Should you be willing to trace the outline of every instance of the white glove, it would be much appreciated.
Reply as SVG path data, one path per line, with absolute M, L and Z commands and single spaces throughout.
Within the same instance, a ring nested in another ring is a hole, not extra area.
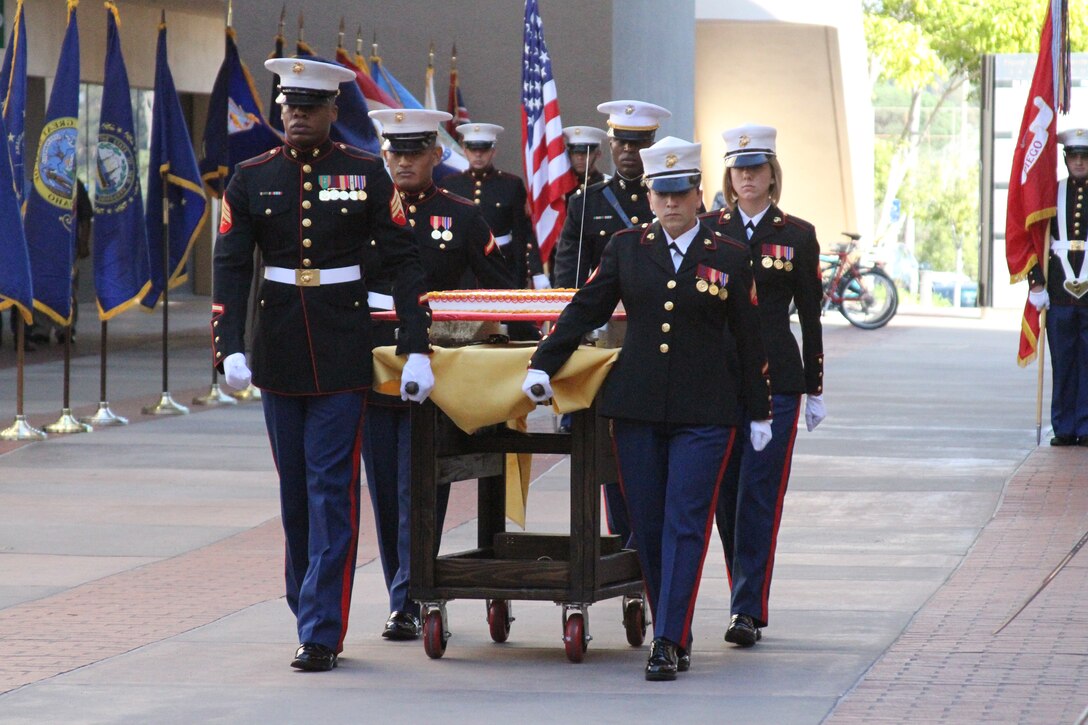
M 400 397 L 404 400 L 408 400 L 418 403 L 422 403 L 434 388 L 435 380 L 431 369 L 429 356 L 421 353 L 410 353 L 401 373 Z M 414 393 L 409 393 L 406 389 L 409 383 L 415 383 L 418 387 Z
M 1029 289 L 1028 300 L 1040 313 L 1045 308 L 1049 308 L 1050 304 L 1049 296 L 1047 291 L 1045 288 L 1036 292 Z
M 522 391 L 535 403 L 543 403 L 552 398 L 553 394 L 548 374 L 540 370 L 529 368 L 527 372 L 525 379 L 521 387 Z M 532 389 L 535 385 L 539 385 L 542 389 L 542 394 L 535 394 Z
M 533 288 L 538 290 L 551 289 L 551 284 L 546 274 L 537 274 L 532 276 Z
M 243 352 L 229 354 L 223 361 L 224 378 L 227 385 L 237 390 L 243 390 L 247 388 L 251 381 L 251 372 L 246 363 L 246 358 Z
M 811 432 L 818 426 L 820 422 L 826 418 L 826 408 L 821 395 L 810 395 L 806 395 L 805 421 L 807 430 Z
M 750 441 L 753 448 L 757 452 L 762 451 L 772 439 L 771 420 L 763 421 L 751 421 L 750 426 Z

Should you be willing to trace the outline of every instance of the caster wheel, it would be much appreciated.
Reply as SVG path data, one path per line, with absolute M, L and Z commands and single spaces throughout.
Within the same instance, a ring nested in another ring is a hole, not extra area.
M 510 615 L 509 605 L 507 600 L 489 600 L 487 617 L 491 636 L 494 642 L 501 643 L 507 641 L 513 619 Z
M 437 610 L 432 610 L 427 613 L 424 621 L 423 642 L 426 654 L 433 659 L 441 658 L 446 650 L 447 639 L 444 629 L 444 624 L 441 612 Z
M 579 613 L 572 613 L 567 619 L 564 626 L 564 636 L 565 650 L 568 660 L 574 663 L 582 663 L 587 646 L 583 615 Z
M 647 622 L 644 599 L 632 599 L 625 602 L 623 619 L 628 643 L 634 647 L 639 647 L 644 643 L 647 630 Z

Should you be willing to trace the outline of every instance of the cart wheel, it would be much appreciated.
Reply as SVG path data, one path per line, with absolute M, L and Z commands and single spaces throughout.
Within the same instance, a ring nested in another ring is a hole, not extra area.
M 427 612 L 424 622 L 423 643 L 426 654 L 433 659 L 441 658 L 445 652 L 447 642 L 444 630 L 444 624 L 441 611 L 435 609 Z
M 584 621 L 582 613 L 572 613 L 567 617 L 564 627 L 564 639 L 566 656 L 572 663 L 579 663 L 583 661 L 585 652 L 587 648 L 587 639 L 585 633 Z
M 489 601 L 488 612 L 488 620 L 490 631 L 490 635 L 494 642 L 501 643 L 507 641 L 510 631 L 512 619 L 510 613 L 508 602 L 505 600 L 498 599 Z
M 627 640 L 631 646 L 638 647 L 644 643 L 647 627 L 644 599 L 634 598 L 626 602 L 623 617 Z

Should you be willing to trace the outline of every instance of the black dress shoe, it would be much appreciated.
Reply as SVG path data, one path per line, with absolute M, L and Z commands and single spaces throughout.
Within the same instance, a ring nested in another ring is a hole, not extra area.
M 394 611 L 389 616 L 382 634 L 384 638 L 396 641 L 402 641 L 418 639 L 421 631 L 421 626 L 418 618 L 406 612 Z
M 681 647 L 677 647 L 677 672 L 686 672 L 690 670 L 691 659 L 690 652 L 684 648 Z
M 677 646 L 662 638 L 656 638 L 652 641 L 648 660 L 645 669 L 645 679 L 651 681 L 668 681 L 675 680 L 677 676 L 678 664 Z
M 1057 447 L 1072 446 L 1078 444 L 1078 439 L 1074 436 L 1055 435 L 1050 441 L 1050 445 Z
M 751 647 L 762 638 L 760 629 L 755 626 L 753 618 L 744 614 L 736 614 L 731 617 L 730 624 L 724 636 L 725 641 L 736 644 L 741 647 Z
M 292 667 L 305 671 L 328 671 L 336 667 L 338 658 L 336 653 L 324 645 L 313 643 L 304 643 L 299 647 L 291 664 Z

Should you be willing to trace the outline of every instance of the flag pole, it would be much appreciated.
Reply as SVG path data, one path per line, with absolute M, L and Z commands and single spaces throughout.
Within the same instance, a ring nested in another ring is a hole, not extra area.
M 92 432 L 92 426 L 81 422 L 72 415 L 70 403 L 70 390 L 72 325 L 70 321 L 65 332 L 64 355 L 63 394 L 62 412 L 58 420 L 45 426 L 45 430 L 50 433 L 61 434 L 70 434 Z M 70 281 L 70 305 L 69 312 L 71 321 L 71 311 L 74 306 L 74 291 Z
M 162 305 L 163 309 L 162 340 L 162 394 L 159 402 L 152 406 L 144 407 L 142 413 L 149 415 L 184 415 L 189 413 L 189 409 L 173 400 L 168 385 L 169 351 L 168 337 L 169 329 L 168 317 L 169 303 L 170 271 L 169 224 L 169 200 L 165 190 L 162 197 L 163 213 L 163 237 L 162 241 L 163 275 Z
M 107 395 L 108 330 L 108 323 L 105 319 L 101 323 L 100 348 L 100 400 L 98 409 L 93 415 L 81 417 L 79 421 L 94 426 L 109 427 L 127 425 L 129 421 L 125 418 L 114 414 L 110 408 Z
M 1038 367 L 1037 386 L 1036 419 L 1037 446 L 1041 445 L 1042 435 L 1042 409 L 1044 378 L 1045 347 L 1047 306 L 1040 310 L 1040 332 L 1037 344 L 1037 355 Z M 1049 268 L 1049 258 L 1051 242 L 1051 236 L 1048 232 L 1045 238 L 1044 245 L 1044 253 L 1040 265 L 1042 269 L 1044 282 L 1044 291 L 1047 287 Z
M 24 377 L 25 355 L 25 323 L 21 314 L 17 313 L 13 315 L 16 322 L 16 335 L 17 385 L 16 418 L 10 426 L 0 432 L 0 440 L 14 441 L 21 440 L 42 440 L 48 437 L 47 433 L 34 427 L 28 422 L 24 413 Z

